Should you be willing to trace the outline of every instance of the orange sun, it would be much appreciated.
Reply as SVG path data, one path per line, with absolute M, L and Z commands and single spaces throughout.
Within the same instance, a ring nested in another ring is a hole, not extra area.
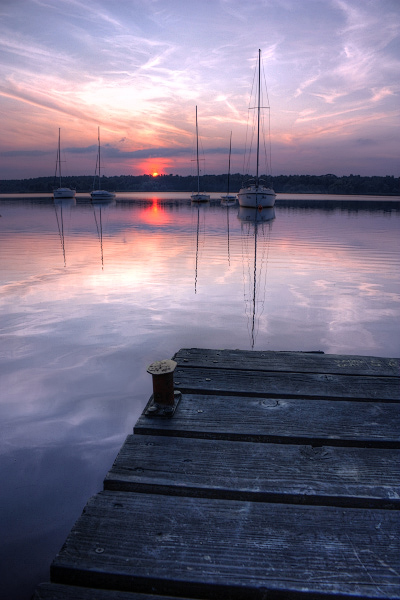
M 153 177 L 157 177 L 158 175 L 158 171 L 157 173 L 156 171 L 152 173 L 152 175 Z

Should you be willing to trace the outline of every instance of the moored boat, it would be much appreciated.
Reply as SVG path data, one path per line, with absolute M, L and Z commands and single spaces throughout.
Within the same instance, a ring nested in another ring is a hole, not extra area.
M 58 172 L 59 183 L 59 187 L 53 190 L 53 195 L 54 199 L 68 199 L 75 198 L 76 190 L 68 187 L 62 187 L 61 161 L 61 154 L 60 133 L 60 129 L 59 127 L 58 146 L 56 164 L 56 169 L 55 178 Z
M 257 99 L 257 138 L 256 161 L 256 176 L 245 183 L 238 193 L 239 206 L 259 209 L 266 208 L 273 208 L 276 196 L 274 190 L 266 185 L 264 180 L 260 176 L 259 172 L 260 168 L 260 139 L 261 117 L 261 50 L 259 50 L 258 57 L 258 76 Z
M 97 201 L 108 200 L 112 200 L 116 194 L 100 188 L 101 180 L 101 156 L 100 133 L 100 127 L 98 127 L 98 148 L 96 166 L 95 174 L 93 184 L 93 190 L 91 193 L 91 199 Z M 99 188 L 95 189 L 96 180 Z
M 197 172 L 197 192 L 191 193 L 191 200 L 195 202 L 206 202 L 210 200 L 210 196 L 204 192 L 200 192 L 200 179 L 199 156 L 199 143 L 198 128 L 197 109 L 196 105 L 196 150 Z

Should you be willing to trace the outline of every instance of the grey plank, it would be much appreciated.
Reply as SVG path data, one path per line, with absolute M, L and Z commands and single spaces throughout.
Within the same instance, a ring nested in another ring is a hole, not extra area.
M 134 433 L 186 437 L 225 439 L 242 441 L 323 445 L 328 446 L 348 446 L 394 448 L 400 448 L 400 404 L 363 402 L 296 399 L 184 394 L 172 419 L 141 416 L 134 427 Z
M 35 591 L 32 600 L 160 600 L 160 596 L 152 594 L 145 594 L 133 592 L 124 592 L 112 590 L 106 590 L 65 585 L 46 582 L 39 585 Z M 163 596 L 163 600 L 177 600 L 177 597 Z M 179 600 L 186 600 L 181 598 Z
M 179 350 L 174 357 L 179 366 L 217 368 L 247 370 L 257 370 L 278 372 L 317 373 L 331 374 L 400 377 L 400 358 L 348 355 L 335 355 L 310 352 L 287 352 L 265 351 L 221 350 L 211 349 L 185 348 Z
M 400 509 L 400 450 L 386 450 L 351 448 L 320 447 L 223 441 L 196 439 L 129 435 L 104 481 L 104 489 L 202 497 L 309 504 Z
M 356 598 L 400 598 L 399 573 L 400 567 L 399 520 L 398 511 L 272 504 L 104 491 L 91 499 L 50 567 L 52 582 L 128 591 L 205 598 L 256 599 L 266 598 L 303 598 L 307 595 L 317 598 L 342 598 L 348 594 Z
M 293 397 L 349 399 L 364 401 L 378 400 L 389 402 L 396 402 L 400 400 L 400 390 L 399 379 L 392 377 L 378 377 L 307 373 L 287 373 L 229 369 L 197 368 L 178 366 L 174 374 L 175 387 L 185 392 L 198 393 L 216 393 L 228 395 L 251 395 L 275 397 Z

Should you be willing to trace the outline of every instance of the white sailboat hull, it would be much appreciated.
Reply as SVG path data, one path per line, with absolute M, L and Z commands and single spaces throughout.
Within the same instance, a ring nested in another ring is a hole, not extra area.
M 210 195 L 203 193 L 193 193 L 191 196 L 191 200 L 197 202 L 205 202 L 210 200 Z
M 62 188 L 62 187 L 53 191 L 53 197 L 56 199 L 71 198 L 75 198 L 76 191 L 72 189 L 68 188 Z
M 103 190 L 95 190 L 91 192 L 91 199 L 94 200 L 110 200 L 114 198 L 115 198 L 115 194 L 111 192 Z
M 239 205 L 244 207 L 253 208 L 270 208 L 274 207 L 276 195 L 273 189 L 262 186 L 249 185 L 251 186 L 240 189 L 238 196 Z

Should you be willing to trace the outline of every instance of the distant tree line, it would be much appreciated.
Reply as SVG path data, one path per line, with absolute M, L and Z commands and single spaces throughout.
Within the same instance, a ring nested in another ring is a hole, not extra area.
M 318 175 L 282 175 L 264 178 L 271 187 L 278 193 L 352 194 L 373 195 L 400 195 L 400 179 L 393 176 L 367 176 L 353 175 L 338 177 L 332 174 Z M 170 174 L 156 176 L 146 175 L 135 176 L 131 175 L 122 175 L 102 178 L 101 186 L 111 191 L 122 192 L 150 191 L 169 192 L 179 191 L 192 192 L 197 186 L 197 178 L 193 176 L 182 176 Z M 52 177 L 39 177 L 30 179 L 14 180 L 0 180 L 0 193 L 50 193 L 57 185 Z M 201 189 L 210 192 L 221 192 L 226 190 L 227 184 L 227 174 L 201 176 Z M 91 191 L 93 183 L 93 176 L 71 176 L 63 178 L 63 185 L 74 188 L 79 192 L 84 193 Z M 230 191 L 238 192 L 246 176 L 237 173 L 230 176 Z

